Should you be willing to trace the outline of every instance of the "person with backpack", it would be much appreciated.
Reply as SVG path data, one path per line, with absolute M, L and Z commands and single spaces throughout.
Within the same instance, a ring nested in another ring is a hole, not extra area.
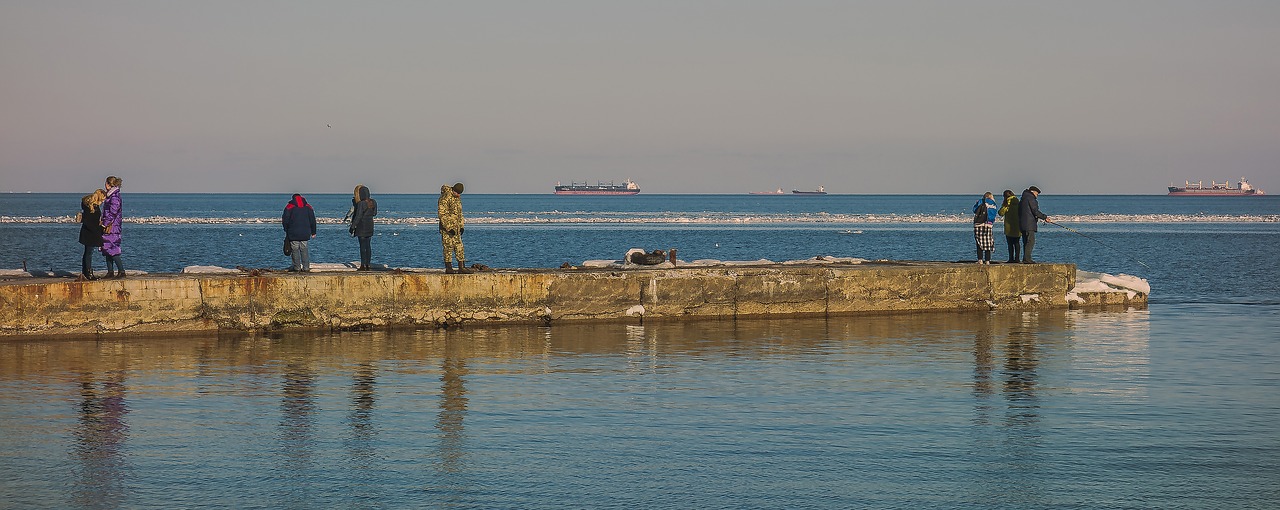
M 977 264 L 990 264 L 991 254 L 994 248 L 994 242 L 992 232 L 995 219 L 997 215 L 997 208 L 991 192 L 986 192 L 973 206 L 974 217 L 973 221 L 975 241 L 977 248 Z

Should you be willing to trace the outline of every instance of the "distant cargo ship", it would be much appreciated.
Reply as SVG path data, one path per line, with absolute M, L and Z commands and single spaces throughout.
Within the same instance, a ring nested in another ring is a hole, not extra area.
M 796 190 L 793 189 L 792 193 L 800 195 L 826 195 L 827 193 L 823 186 L 819 186 L 817 190 L 806 191 Z
M 626 179 L 623 184 L 616 184 L 612 181 L 607 184 L 600 182 L 596 184 L 580 183 L 573 182 L 569 185 L 563 185 L 559 183 L 555 187 L 555 194 L 560 195 L 637 195 L 640 191 L 640 187 L 630 179 Z
M 1210 186 L 1204 186 L 1202 181 L 1195 183 L 1185 182 L 1183 187 L 1168 186 L 1168 196 L 1259 196 L 1265 194 L 1263 190 L 1253 188 L 1242 176 L 1237 187 L 1232 187 L 1230 181 L 1219 183 L 1212 180 Z

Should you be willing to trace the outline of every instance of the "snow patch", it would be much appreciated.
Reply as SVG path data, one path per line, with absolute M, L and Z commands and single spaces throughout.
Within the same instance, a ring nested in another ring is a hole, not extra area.
M 645 313 L 645 309 L 643 305 L 634 305 L 626 310 L 625 314 L 628 316 L 639 316 L 643 317 Z
M 1066 298 L 1068 302 L 1083 302 L 1078 294 L 1084 292 L 1124 292 L 1130 300 L 1138 294 L 1149 295 L 1151 289 L 1148 281 L 1138 277 L 1125 274 L 1115 275 L 1077 270 L 1076 285 L 1068 291 Z
M 1040 294 L 1021 294 L 1020 296 L 1022 303 L 1035 302 L 1039 302 L 1040 298 Z
M 237 273 L 241 272 L 238 269 L 215 266 L 195 265 L 184 267 L 181 272 L 185 274 L 214 274 Z

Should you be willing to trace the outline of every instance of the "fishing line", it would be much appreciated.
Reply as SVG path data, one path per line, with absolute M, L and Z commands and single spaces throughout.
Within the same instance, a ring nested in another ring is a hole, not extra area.
M 1091 240 L 1124 256 L 1136 262 L 1149 270 L 1152 268 L 1142 261 L 1136 258 L 1097 239 L 1091 236 L 1085 234 L 1079 231 L 1056 222 L 1049 222 L 1055 225 L 1059 226 L 1069 231 Z

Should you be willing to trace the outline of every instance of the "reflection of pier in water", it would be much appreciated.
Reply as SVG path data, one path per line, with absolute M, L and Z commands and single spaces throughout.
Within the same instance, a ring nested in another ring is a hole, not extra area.
M 762 388 L 739 378 L 758 369 L 780 387 L 783 401 L 809 391 L 835 390 L 841 396 L 821 419 L 844 420 L 841 431 L 876 430 L 927 411 L 882 406 L 886 396 L 910 403 L 918 390 L 949 397 L 942 405 L 959 404 L 960 415 L 936 416 L 971 432 L 976 455 L 985 455 L 991 482 L 974 491 L 1025 491 L 1008 472 L 1038 473 L 1043 430 L 1062 418 L 1045 406 L 1046 398 L 1067 391 L 1108 392 L 1108 398 L 1128 398 L 1141 391 L 1142 361 L 1147 339 L 1143 313 L 1103 314 L 1078 322 L 1083 312 L 927 314 L 796 320 L 589 323 L 569 325 L 325 334 L 292 333 L 270 337 L 244 335 L 113 342 L 109 350 L 92 341 L 40 341 L 0 343 L 0 377 L 59 379 L 80 393 L 75 443 L 70 449 L 81 468 L 67 501 L 123 501 L 132 467 L 126 416 L 156 425 L 126 405 L 125 374 L 129 374 L 129 395 L 147 395 L 146 413 L 156 413 L 156 402 L 191 402 L 200 412 L 181 415 L 168 432 L 197 437 L 211 446 L 159 453 L 188 464 L 213 450 L 229 449 L 227 461 L 270 483 L 237 501 L 307 501 L 336 490 L 359 500 L 381 500 L 398 491 L 418 490 L 452 499 L 482 489 L 475 455 L 497 455 L 493 449 L 561 439 L 560 432 L 509 428 L 537 422 L 557 423 L 554 408 L 566 395 L 535 386 L 513 398 L 509 384 L 527 382 L 613 385 L 573 396 L 584 409 L 616 405 L 625 414 L 629 394 L 648 399 L 675 374 L 686 391 L 758 391 Z M 1117 374 L 1113 379 L 1094 378 L 1068 390 L 1045 382 L 1075 369 Z M 817 380 L 802 365 L 779 372 L 774 370 L 815 356 L 827 359 Z M 204 420 L 223 413 L 236 415 L 215 431 Z M 1102 355 L 1120 350 L 1128 366 Z M 142 437 L 141 446 L 157 447 L 151 437 Z M 111 367 L 104 371 L 86 371 L 84 366 Z

